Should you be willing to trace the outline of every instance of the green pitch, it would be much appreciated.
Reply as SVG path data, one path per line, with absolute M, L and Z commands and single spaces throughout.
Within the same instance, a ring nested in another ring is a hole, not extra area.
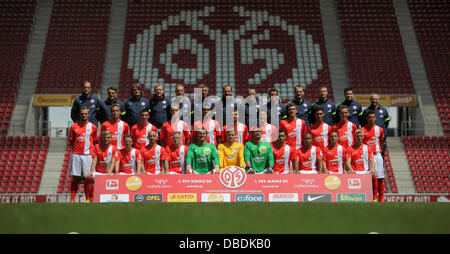
M 144 234 L 225 234 L 229 233 L 252 234 L 364 234 L 371 232 L 378 232 L 382 234 L 446 234 L 450 233 L 450 205 L 446 203 L 185 203 L 137 203 L 93 204 L 51 204 L 36 203 L 32 204 L 0 204 L 0 233 L 14 234 L 18 233 L 35 234 L 65 234 L 71 232 L 98 234 Z

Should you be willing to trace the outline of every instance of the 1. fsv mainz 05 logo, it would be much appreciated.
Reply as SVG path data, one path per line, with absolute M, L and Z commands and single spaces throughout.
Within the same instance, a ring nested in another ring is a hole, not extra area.
M 234 166 L 230 166 L 223 169 L 220 173 L 220 181 L 225 187 L 232 188 L 238 188 L 244 185 L 246 181 L 247 177 L 246 173 L 242 168 Z
M 232 7 L 238 18 L 247 19 L 236 29 L 223 30 L 213 28 L 203 20 L 216 14 L 215 6 L 206 6 L 200 10 L 187 10 L 175 15 L 170 15 L 158 24 L 153 24 L 136 36 L 136 41 L 129 46 L 129 56 L 127 68 L 133 70 L 133 77 L 148 88 L 157 83 L 172 83 L 168 80 L 183 80 L 183 84 L 196 84 L 206 77 L 214 76 L 216 87 L 216 93 L 220 94 L 224 83 L 234 87 L 243 83 L 256 86 L 271 83 L 277 89 L 288 87 L 292 87 L 297 84 L 307 85 L 312 83 L 312 79 L 317 79 L 318 71 L 323 68 L 319 44 L 314 43 L 312 35 L 300 28 L 298 24 L 290 24 L 277 15 L 271 15 L 266 11 L 247 10 L 242 6 L 236 6 Z M 195 63 L 191 66 L 182 66 L 173 58 L 182 51 L 190 51 Z M 238 80 L 237 75 L 238 71 L 262 61 L 266 63 L 247 75 L 242 79 Z M 291 46 L 270 44 L 274 42 L 292 40 Z M 284 71 L 290 75 L 274 78 L 276 71 Z M 190 28 L 180 31 L 176 27 Z M 170 38 L 164 37 L 168 34 L 173 34 Z

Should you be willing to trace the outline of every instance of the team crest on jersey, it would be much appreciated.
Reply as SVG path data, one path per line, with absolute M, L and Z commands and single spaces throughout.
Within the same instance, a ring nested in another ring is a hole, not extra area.
M 141 102 L 141 105 L 144 106 L 147 104 L 145 102 Z
M 89 101 L 93 104 L 95 102 L 94 99 L 92 99 Z
M 211 149 L 207 147 L 207 148 L 204 149 L 204 153 L 206 154 L 210 154 L 211 153 Z
M 267 152 L 267 148 L 264 146 L 263 146 L 259 149 L 261 153 L 263 153 Z

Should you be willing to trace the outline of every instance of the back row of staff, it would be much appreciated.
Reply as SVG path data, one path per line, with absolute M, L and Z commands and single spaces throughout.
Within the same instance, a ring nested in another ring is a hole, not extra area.
M 76 123 L 79 119 L 81 107 L 85 106 L 89 107 L 90 111 L 89 121 L 96 125 L 103 123 L 111 119 L 111 106 L 117 104 L 121 106 L 121 120 L 125 121 L 130 127 L 140 122 L 140 112 L 144 109 L 148 110 L 150 115 L 149 122 L 160 130 L 164 123 L 170 121 L 171 115 L 170 111 L 172 103 L 178 103 L 182 115 L 186 119 L 190 115 L 192 126 L 194 123 L 194 116 L 195 110 L 203 110 L 203 105 L 197 105 L 192 101 L 187 102 L 173 100 L 164 95 L 164 85 L 158 83 L 154 87 L 152 96 L 148 101 L 143 95 L 144 90 L 141 84 L 137 83 L 133 84 L 130 92 L 131 96 L 125 102 L 121 102 L 117 97 L 118 93 L 116 88 L 112 87 L 108 88 L 107 100 L 101 102 L 99 98 L 92 93 L 92 83 L 86 80 L 82 86 L 81 95 L 74 100 L 71 112 L 71 119 Z M 352 122 L 359 128 L 367 124 L 366 120 L 367 112 L 372 111 L 376 112 L 376 125 L 382 127 L 386 134 L 389 123 L 391 119 L 386 108 L 379 104 L 380 96 L 375 93 L 371 94 L 370 99 L 371 105 L 363 111 L 360 103 L 353 99 L 353 90 L 347 87 L 344 91 L 345 100 L 336 105 L 328 97 L 328 90 L 327 86 L 320 86 L 317 102 L 312 103 L 304 99 L 306 90 L 305 86 L 299 85 L 294 87 L 294 98 L 284 105 L 281 100 L 273 102 L 270 99 L 278 98 L 278 90 L 274 88 L 269 89 L 269 100 L 265 105 L 267 112 L 268 123 L 271 123 L 271 116 L 274 114 L 279 116 L 279 121 L 287 117 L 286 105 L 293 102 L 297 107 L 297 117 L 305 121 L 307 127 L 314 121 L 314 117 L 311 113 L 314 106 L 319 106 L 323 108 L 325 114 L 324 118 L 324 122 L 331 126 L 339 122 L 339 114 L 336 114 L 340 106 L 344 105 L 348 107 L 349 111 L 348 119 Z M 213 112 L 216 104 L 222 103 L 224 117 L 219 120 L 223 119 L 222 126 L 226 124 L 226 115 L 232 112 L 227 112 L 230 107 L 226 107 L 227 100 L 227 96 L 233 96 L 232 86 L 224 85 L 222 97 L 218 100 L 212 101 L 208 101 Z M 261 103 L 254 88 L 248 88 L 247 98 L 254 101 L 258 110 Z M 185 96 L 184 88 L 184 84 L 178 84 L 175 88 L 175 93 L 178 99 Z M 202 93 L 202 102 L 205 102 L 210 95 L 208 86 L 200 85 Z M 245 124 L 249 127 L 250 112 L 252 112 L 248 103 L 245 103 Z M 235 100 L 230 100 L 235 109 L 242 103 Z M 272 105 L 277 105 L 277 108 L 272 109 Z

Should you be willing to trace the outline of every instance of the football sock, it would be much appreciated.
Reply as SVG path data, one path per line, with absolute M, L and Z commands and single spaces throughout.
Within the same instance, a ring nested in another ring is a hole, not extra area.
M 379 199 L 378 198 L 378 182 L 376 178 L 374 177 L 372 177 L 373 191 L 373 200 Z
M 378 193 L 379 199 L 380 201 L 384 201 L 384 189 L 385 183 L 383 178 L 379 179 L 378 180 Z
M 72 180 L 71 187 L 71 202 L 74 202 L 75 201 L 75 197 L 78 189 L 78 185 L 79 183 L 78 179 L 73 178 L 75 179 Z

